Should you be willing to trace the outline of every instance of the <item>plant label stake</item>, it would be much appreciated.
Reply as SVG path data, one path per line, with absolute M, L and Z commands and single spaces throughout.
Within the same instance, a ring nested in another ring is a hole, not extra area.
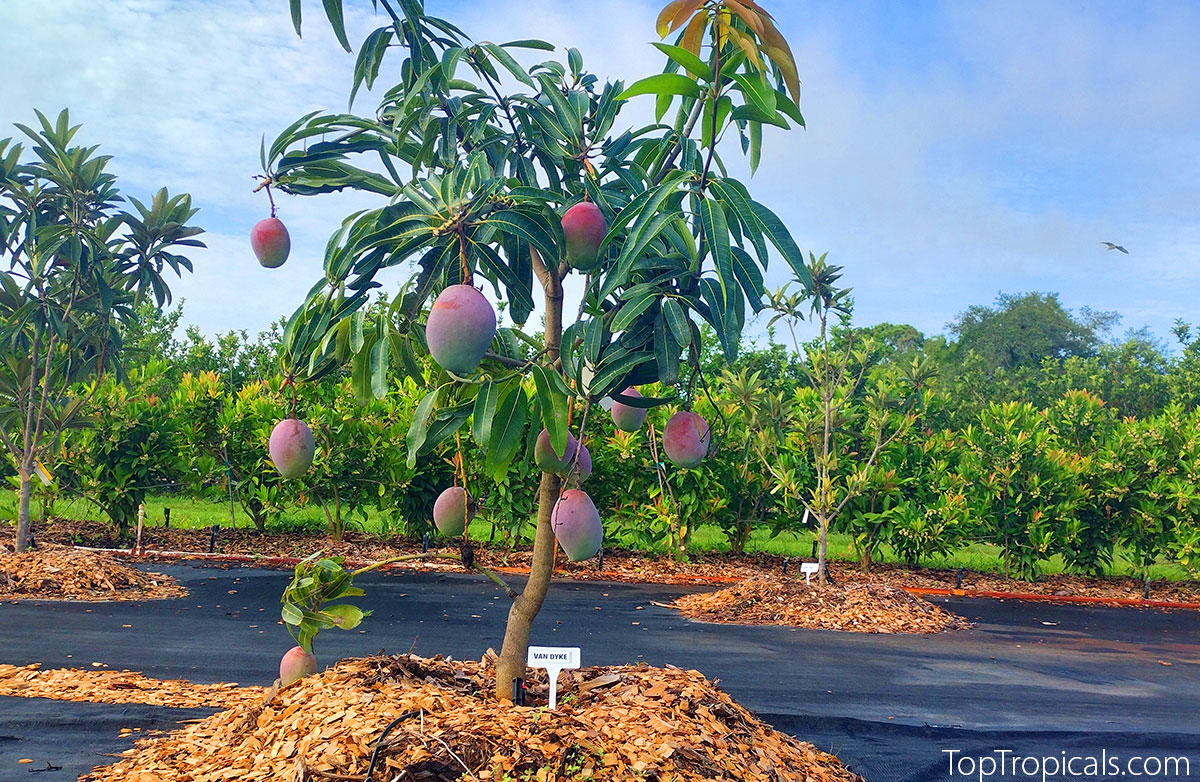
M 552 647 L 530 646 L 528 650 L 527 663 L 530 667 L 547 669 L 549 683 L 549 709 L 555 710 L 557 702 L 557 678 L 562 669 L 576 669 L 580 667 L 580 647 Z
M 142 552 L 142 538 L 145 520 L 145 505 L 140 503 L 138 507 L 136 541 L 133 553 L 140 555 Z
M 812 562 L 803 562 L 800 566 L 800 571 L 805 575 L 806 585 L 811 585 L 811 576 L 817 573 L 819 568 L 818 563 Z
M 35 460 L 34 471 L 41 482 L 45 487 L 50 487 L 53 482 L 53 477 L 43 463 L 39 460 Z

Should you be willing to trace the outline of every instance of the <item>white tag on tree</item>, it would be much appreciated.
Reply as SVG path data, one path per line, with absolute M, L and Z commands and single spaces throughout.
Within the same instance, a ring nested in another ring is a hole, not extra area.
M 549 709 L 556 709 L 557 699 L 557 681 L 559 673 L 564 669 L 576 669 L 580 667 L 580 647 L 552 647 L 530 646 L 528 650 L 527 663 L 529 667 L 546 669 L 549 681 Z

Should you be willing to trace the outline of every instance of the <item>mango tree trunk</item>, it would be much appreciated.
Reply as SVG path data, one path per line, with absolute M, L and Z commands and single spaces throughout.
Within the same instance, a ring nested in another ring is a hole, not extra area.
M 822 513 L 818 518 L 819 531 L 818 532 L 818 582 L 820 586 L 826 586 L 828 583 L 827 570 L 827 538 L 829 521 Z
M 497 698 L 503 700 L 511 699 L 513 679 L 525 677 L 527 652 L 532 624 L 545 599 L 552 575 L 556 542 L 551 524 L 551 515 L 560 493 L 561 479 L 552 473 L 543 472 L 540 485 L 537 521 L 530 575 L 525 587 L 512 603 L 496 671 L 495 692 Z M 547 361 L 554 362 L 559 358 L 562 330 L 563 293 L 557 269 L 544 267 L 538 255 L 533 253 L 534 267 L 545 292 L 546 313 L 544 342 Z
M 18 515 L 16 531 L 15 549 L 17 553 L 25 551 L 27 547 L 30 527 L 31 472 L 23 467 L 19 471 L 19 496 Z
M 532 624 L 544 601 L 552 575 L 555 541 L 551 524 L 551 513 L 559 495 L 560 479 L 553 474 L 543 473 L 540 486 L 538 516 L 531 570 L 528 582 L 511 606 L 500 656 L 497 662 L 496 681 L 496 698 L 509 700 L 512 696 L 512 683 L 515 678 L 525 678 L 528 645 Z

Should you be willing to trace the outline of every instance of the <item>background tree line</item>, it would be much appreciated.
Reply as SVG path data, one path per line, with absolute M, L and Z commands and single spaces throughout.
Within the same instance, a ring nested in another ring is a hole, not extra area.
M 1143 572 L 1158 561 L 1194 567 L 1200 546 L 1199 414 L 1197 396 L 1200 342 L 1183 322 L 1174 330 L 1180 348 L 1172 353 L 1142 330 L 1113 341 L 1114 314 L 1066 310 L 1054 294 L 1001 295 L 992 306 L 971 306 L 948 326 L 949 337 L 924 335 L 907 325 L 853 326 L 848 305 L 830 329 L 828 350 L 836 356 L 844 347 L 857 377 L 836 422 L 833 493 L 845 503 L 830 525 L 847 536 L 860 566 L 869 569 L 885 549 L 915 565 L 981 541 L 998 547 L 1007 572 L 1031 579 L 1056 555 L 1072 570 L 1099 574 L 1110 569 L 1118 549 Z M 453 443 L 409 468 L 404 438 L 425 389 L 410 378 L 394 380 L 383 399 L 359 398 L 348 375 L 299 386 L 299 403 L 318 438 L 318 462 L 304 479 L 283 481 L 271 465 L 264 446 L 272 426 L 286 414 L 290 391 L 277 371 L 278 326 L 256 336 L 236 331 L 210 339 L 192 327 L 177 336 L 183 306 L 165 311 L 146 305 L 124 335 L 126 378 L 109 375 L 80 390 L 89 399 L 83 426 L 65 430 L 50 457 L 56 484 L 43 494 L 84 495 L 122 531 L 150 492 L 174 492 L 237 506 L 263 532 L 296 507 L 320 507 L 330 533 L 338 537 L 376 510 L 385 530 L 416 537 L 433 532 L 430 510 L 438 492 L 453 483 Z M 686 557 L 693 532 L 704 524 L 720 528 L 733 551 L 744 551 L 756 528 L 783 535 L 814 528 L 804 506 L 820 470 L 812 443 L 804 435 L 821 403 L 799 352 L 813 349 L 814 340 L 785 344 L 798 324 L 777 322 L 728 365 L 719 349 L 706 350 L 699 363 L 703 379 L 686 370 L 679 386 L 706 385 L 693 408 L 713 422 L 714 444 L 710 458 L 692 470 L 663 470 L 650 433 L 659 432 L 671 410 L 652 410 L 642 432 L 621 432 L 604 415 L 589 418 L 586 435 L 596 467 L 589 489 L 606 518 L 609 541 Z M 502 541 L 517 542 L 530 532 L 537 480 L 530 453 L 538 430 L 530 423 L 525 438 L 526 458 L 518 458 L 499 476 L 486 474 L 483 455 L 463 442 L 467 474 L 482 502 L 481 518 Z M 895 434 L 863 468 L 880 427 Z

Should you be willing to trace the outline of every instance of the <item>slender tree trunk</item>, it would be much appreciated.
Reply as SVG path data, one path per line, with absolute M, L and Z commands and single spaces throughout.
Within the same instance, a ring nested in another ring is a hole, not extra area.
M 497 667 L 495 688 L 496 698 L 506 700 L 512 698 L 512 680 L 525 677 L 527 651 L 532 624 L 542 605 L 549 588 L 553 567 L 555 540 L 551 526 L 551 512 L 559 494 L 560 479 L 552 474 L 543 472 L 540 487 L 537 528 L 535 535 L 533 558 L 529 580 L 519 596 L 512 603 Z
M 530 576 L 523 591 L 513 600 L 496 669 L 495 694 L 498 700 L 511 700 L 513 679 L 525 677 L 528 644 L 532 624 L 544 601 L 552 578 L 556 542 L 551 524 L 552 511 L 560 495 L 561 479 L 552 473 L 543 472 L 540 485 L 538 511 Z M 552 267 L 546 268 L 537 254 L 533 253 L 534 270 L 543 286 L 546 306 L 544 340 L 548 361 L 556 361 L 559 357 L 563 327 L 563 293 L 557 270 Z
M 751 528 L 750 522 L 739 517 L 736 523 L 732 534 L 728 536 L 731 545 L 731 549 L 734 554 L 741 555 L 745 553 L 746 545 L 750 534 Z
M 827 563 L 826 559 L 827 549 L 827 537 L 829 521 L 823 514 L 818 519 L 819 524 L 818 543 L 818 582 L 820 586 L 825 586 L 828 584 L 827 575 Z
M 827 536 L 830 519 L 828 515 L 829 508 L 833 507 L 833 493 L 829 473 L 828 459 L 831 452 L 833 383 L 830 366 L 830 357 L 827 333 L 827 313 L 824 309 L 821 315 L 820 336 L 822 348 L 822 370 L 824 374 L 824 386 L 822 390 L 823 408 L 823 433 L 821 463 L 818 473 L 821 489 L 821 501 L 826 507 L 818 516 L 819 530 L 818 584 L 823 587 L 828 584 L 826 555 L 827 551 Z
M 17 554 L 26 550 L 30 529 L 31 473 L 23 467 L 19 471 L 20 486 L 19 491 L 19 504 L 15 546 Z

